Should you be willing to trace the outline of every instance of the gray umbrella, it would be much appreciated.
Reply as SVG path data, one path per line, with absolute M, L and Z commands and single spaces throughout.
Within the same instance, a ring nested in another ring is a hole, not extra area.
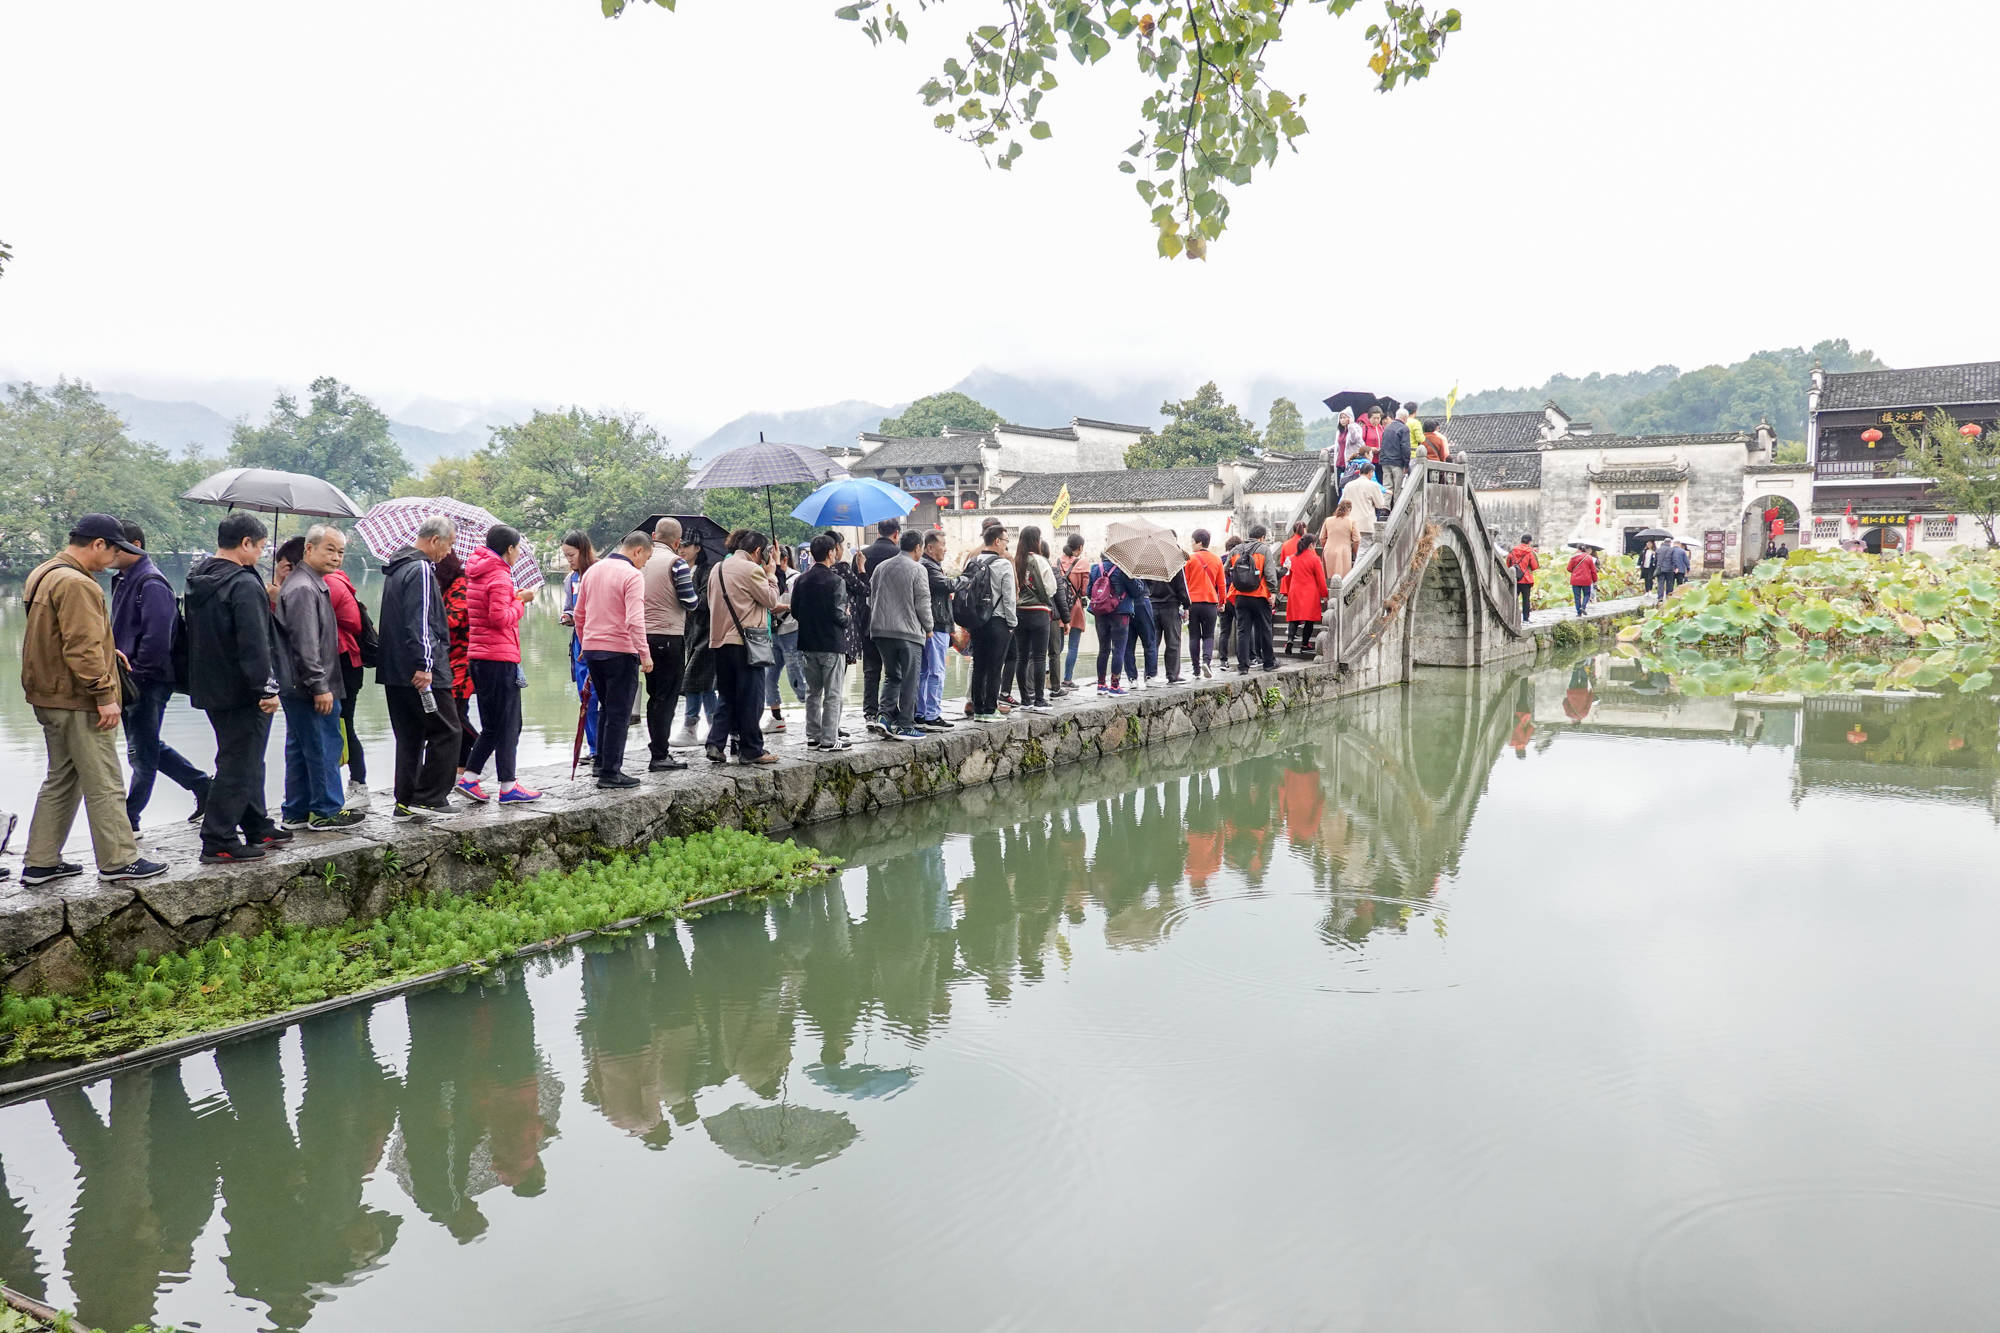
M 334 484 L 305 474 L 258 468 L 230 468 L 207 477 L 181 496 L 185 500 L 231 508 L 316 516 L 358 518 L 365 512 Z
M 704 1127 L 717 1146 L 743 1163 L 756 1167 L 804 1169 L 833 1157 L 854 1141 L 858 1132 L 849 1117 L 842 1112 L 780 1104 L 760 1106 L 739 1105 L 704 1119 Z
M 794 444 L 764 441 L 760 432 L 759 442 L 727 451 L 711 461 L 688 484 L 691 489 L 765 488 L 767 504 L 767 521 L 774 530 L 775 523 L 769 490 L 770 486 L 803 483 L 817 484 L 847 475 L 846 470 L 820 450 Z

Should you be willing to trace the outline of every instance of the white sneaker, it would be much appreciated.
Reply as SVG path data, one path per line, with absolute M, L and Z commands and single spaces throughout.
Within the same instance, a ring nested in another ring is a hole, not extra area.
M 683 747 L 690 747 L 699 745 L 701 740 L 695 728 L 684 721 L 680 731 L 672 738 L 672 744 Z
M 1127 687 L 1129 692 L 1138 692 L 1146 688 L 1149 682 L 1146 678 L 1140 677 L 1135 677 L 1129 682 Z
M 346 785 L 346 804 L 350 807 L 367 807 L 371 801 L 370 793 L 364 783 L 350 778 Z

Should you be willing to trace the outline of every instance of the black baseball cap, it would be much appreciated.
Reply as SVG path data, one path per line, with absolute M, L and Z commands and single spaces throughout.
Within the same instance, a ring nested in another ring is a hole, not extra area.
M 99 513 L 83 515 L 73 524 L 69 534 L 72 542 L 83 544 L 95 539 L 102 539 L 115 548 L 134 554 L 143 554 L 143 549 L 126 540 L 123 524 L 113 516 Z

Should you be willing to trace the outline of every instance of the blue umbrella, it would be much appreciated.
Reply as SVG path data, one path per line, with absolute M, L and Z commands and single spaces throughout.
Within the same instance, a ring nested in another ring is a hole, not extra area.
M 792 512 L 791 516 L 813 526 L 866 525 L 885 518 L 902 517 L 916 506 L 916 498 L 904 491 L 874 478 L 844 477 L 826 483 L 809 495 Z

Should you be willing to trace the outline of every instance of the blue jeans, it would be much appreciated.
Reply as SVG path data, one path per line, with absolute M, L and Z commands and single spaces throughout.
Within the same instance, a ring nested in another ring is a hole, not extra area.
M 1074 672 L 1083 637 L 1083 630 L 1072 627 L 1068 632 L 1068 640 L 1062 678 L 1065 684 L 1073 683 Z
M 1097 667 L 1099 687 L 1105 685 L 1107 678 L 1115 684 L 1119 681 L 1128 647 L 1129 615 L 1113 614 L 1095 614 L 1098 645 Z
M 310 815 L 334 815 L 344 807 L 340 767 L 343 733 L 339 709 L 319 715 L 310 699 L 287 696 L 280 699 L 288 726 L 284 746 L 285 782 L 281 816 L 287 820 L 301 820 Z
M 597 749 L 598 737 L 599 702 L 593 689 L 584 710 L 584 733 L 587 752 L 594 755 Z M 573 682 L 581 698 L 589 678 L 587 666 L 581 655 L 580 640 L 573 634 L 570 647 L 570 661 Z
M 773 636 L 774 662 L 766 671 L 765 704 L 774 709 L 781 704 L 780 676 L 790 679 L 796 699 L 803 704 L 806 697 L 806 686 L 801 659 L 797 648 L 798 634 L 796 630 L 785 634 Z
M 1572 588 L 1575 612 L 1578 617 L 1583 616 L 1590 601 L 1594 590 L 1592 585 L 1579 585 Z
M 950 636 L 948 632 L 932 632 L 923 645 L 917 714 L 920 719 L 940 719 L 942 714 L 945 675 Z
M 698 721 L 704 718 L 712 723 L 720 708 L 720 694 L 714 690 L 700 692 L 689 692 L 684 694 L 685 705 L 684 718 L 686 725 L 691 728 L 695 727 Z
M 1144 610 L 1135 610 L 1129 621 L 1129 634 L 1125 650 L 1125 674 L 1128 679 L 1139 679 L 1139 650 L 1143 645 L 1144 676 L 1150 679 L 1158 674 L 1158 627 L 1152 613 L 1150 600 L 1134 596 L 1135 609 L 1143 605 Z
M 159 738 L 164 712 L 172 694 L 171 682 L 144 683 L 140 698 L 123 711 L 131 779 L 125 807 L 134 832 L 140 828 L 141 816 L 150 800 L 157 773 L 164 773 L 170 780 L 198 794 L 208 781 L 207 775 Z

